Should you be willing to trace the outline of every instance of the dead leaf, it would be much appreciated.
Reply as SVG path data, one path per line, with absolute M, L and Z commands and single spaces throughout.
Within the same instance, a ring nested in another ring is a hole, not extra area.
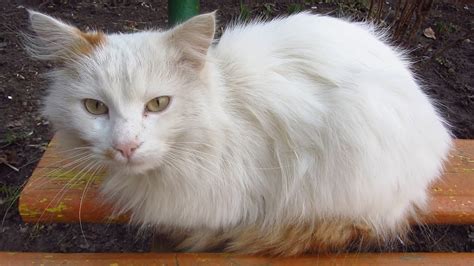
M 423 35 L 428 38 L 432 39 L 436 39 L 435 33 L 431 27 L 427 27 L 429 28 L 425 28 L 423 32 Z

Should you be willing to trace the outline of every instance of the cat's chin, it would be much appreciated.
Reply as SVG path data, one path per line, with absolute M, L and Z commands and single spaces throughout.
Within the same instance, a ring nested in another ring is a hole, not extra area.
M 114 162 L 109 165 L 110 168 L 114 171 L 126 173 L 131 174 L 143 174 L 147 172 L 157 168 L 158 166 L 143 162 L 139 161 L 130 161 L 128 162 Z

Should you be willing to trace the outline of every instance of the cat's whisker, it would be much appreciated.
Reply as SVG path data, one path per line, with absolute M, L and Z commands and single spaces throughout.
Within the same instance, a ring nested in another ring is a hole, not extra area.
M 164 143 L 168 145 L 179 144 L 177 145 L 184 144 L 193 144 L 197 146 L 205 146 L 210 148 L 217 149 L 218 151 L 218 147 L 215 146 L 208 143 L 200 142 L 166 142 Z
M 219 176 L 220 173 L 219 168 L 211 169 L 207 167 L 207 163 L 204 159 L 205 165 L 201 162 L 196 161 L 191 157 L 187 157 L 186 159 L 173 152 L 169 152 L 167 155 L 169 159 L 170 159 L 174 162 L 182 162 L 186 164 L 189 164 L 196 167 L 200 169 L 204 172 L 208 174 L 208 176 L 213 177 L 213 181 L 222 182 L 221 176 Z M 178 170 L 184 176 L 189 176 L 189 173 L 184 172 L 177 166 L 173 167 Z
M 84 173 L 79 173 L 66 183 L 63 187 L 48 204 L 48 205 L 43 211 L 36 223 L 36 225 L 38 225 L 43 216 L 51 204 L 58 198 L 56 202 L 56 204 L 61 202 L 67 192 L 74 186 L 80 182 L 83 177 L 87 176 L 90 171 L 96 166 L 101 163 L 95 162 L 91 162 L 80 171 Z
M 65 153 L 69 153 L 81 151 L 90 151 L 91 149 L 91 147 L 86 146 L 84 147 L 78 147 L 67 149 L 60 149 L 56 151 L 55 152 L 56 155 L 61 155 Z
M 79 181 L 81 181 L 80 180 L 82 173 L 90 167 L 90 165 L 94 164 L 96 162 L 91 162 L 84 167 L 73 177 L 63 186 L 49 202 L 38 219 L 37 222 L 38 223 L 42 218 L 53 202 L 57 199 L 59 195 L 62 195 L 61 198 L 68 189 L 69 189 Z
M 199 153 L 204 153 L 199 151 L 189 149 L 185 149 L 180 147 L 175 149 L 177 151 L 188 155 L 186 158 L 189 160 L 184 160 L 182 156 L 177 156 L 180 154 L 173 154 L 176 156 L 182 160 L 180 161 L 184 161 L 189 162 L 208 172 L 210 171 L 213 172 L 213 177 L 218 177 L 217 175 L 220 171 L 222 167 L 225 167 L 225 165 L 221 165 L 203 156 L 199 155 Z M 200 162 L 192 161 L 192 162 L 188 159 L 192 159 L 193 157 L 197 158 L 201 161 Z M 227 162 L 234 167 L 238 167 L 241 165 L 237 164 L 232 164 L 231 162 Z M 210 164 L 214 167 L 210 169 L 209 169 L 205 166 Z M 259 169 L 257 170 L 261 170 L 263 169 Z M 243 171 L 243 168 L 242 170 L 239 171 Z
M 59 202 L 71 188 L 77 185 L 83 178 L 87 176 L 89 171 L 94 168 L 97 163 L 98 165 L 98 162 L 92 161 L 82 169 L 81 170 L 73 179 L 75 178 L 76 180 L 71 184 L 66 187 L 67 186 L 63 186 L 63 188 L 67 188 L 61 193 L 58 200 L 56 201 Z M 86 161 L 85 163 L 89 162 L 90 161 Z
M 56 166 L 60 165 L 64 162 L 70 160 L 71 160 L 77 157 L 88 154 L 90 152 L 86 151 L 75 151 L 74 153 L 70 155 L 65 155 L 67 156 L 63 159 L 59 160 L 55 160 L 51 163 L 43 166 L 43 168 L 47 168 Z
M 178 173 L 179 173 L 183 176 L 187 174 L 175 164 L 176 160 L 174 157 L 169 156 L 169 154 L 165 154 L 163 158 L 164 159 L 163 162 L 166 166 L 167 165 L 173 169 Z
M 85 157 L 91 156 L 90 155 L 90 154 L 86 152 L 78 154 L 64 159 L 58 162 L 56 162 L 46 165 L 42 166 L 42 168 L 38 171 L 38 175 L 43 176 L 47 175 L 51 175 L 54 171 L 59 170 L 61 170 L 66 167 L 79 161 Z M 50 171 L 44 174 L 45 170 L 49 170 Z M 50 169 L 53 168 L 52 170 Z
M 216 169 L 219 169 L 220 168 L 219 164 L 214 161 L 215 160 L 210 160 L 204 156 L 203 155 L 211 156 L 212 157 L 215 159 L 220 159 L 220 158 L 214 155 L 196 150 L 184 148 L 185 147 L 179 147 L 175 146 L 174 149 L 177 151 L 182 152 L 189 155 L 193 157 L 195 157 L 203 161 L 203 162 L 212 164 Z M 204 154 L 202 155 L 198 155 L 200 154 Z
M 31 186 L 38 189 L 42 188 L 44 185 L 48 184 L 53 181 L 59 179 L 64 176 L 72 172 L 76 169 L 82 165 L 82 163 L 87 161 L 93 158 L 93 155 L 89 154 L 88 154 L 75 159 L 75 160 L 70 162 L 66 164 L 60 168 L 56 168 L 40 176 L 41 178 L 46 177 L 46 180 L 43 180 L 42 183 L 35 183 L 41 181 L 40 177 L 35 181 L 31 182 Z M 53 175 L 57 175 L 55 174 L 59 174 L 58 176 L 50 177 Z
M 64 167 L 63 163 L 72 160 L 72 162 L 78 158 L 79 157 L 81 157 L 86 155 L 90 152 L 82 151 L 78 151 L 78 152 L 73 154 L 69 156 L 67 156 L 63 159 L 59 160 L 54 160 L 53 162 L 46 165 L 43 165 L 42 168 L 39 173 L 45 169 L 53 168 Z
M 218 177 L 215 172 L 214 172 L 207 168 L 203 165 L 200 163 L 196 162 L 192 160 L 184 160 L 184 159 L 179 157 L 178 154 L 174 154 L 173 152 L 169 152 L 168 156 L 169 155 L 172 158 L 177 161 L 180 161 L 191 164 L 195 166 L 208 173 L 209 174 L 214 177 Z
M 207 155 L 215 158 L 216 159 L 222 159 L 222 157 L 221 157 L 197 150 L 184 148 L 184 147 L 177 146 L 173 146 L 174 149 L 184 152 L 188 152 L 191 155 L 199 158 L 208 163 L 212 163 L 213 164 L 218 168 L 217 164 L 207 158 L 203 156 L 196 155 L 196 153 Z M 292 165 L 288 165 L 284 166 L 266 167 L 258 167 L 248 166 L 247 168 L 251 169 L 260 170 L 278 170 L 284 168 L 290 168 L 295 167 Z M 226 162 L 230 165 L 237 165 L 230 162 Z
M 57 179 L 56 178 L 52 178 L 45 181 L 38 186 L 37 181 L 27 182 L 30 180 L 26 180 L 16 189 L 15 194 L 18 193 L 18 197 L 20 196 L 19 192 L 27 185 L 37 188 L 43 187 L 42 186 L 47 184 L 53 180 Z M 16 201 L 12 201 L 7 208 L 3 216 L 1 226 L 3 227 L 6 217 L 9 211 L 13 206 L 15 202 Z M 43 175 L 43 177 L 48 176 L 56 172 L 56 171 L 60 171 L 62 169 L 54 169 L 49 172 Z
M 170 147 L 177 149 L 182 149 L 192 151 L 194 151 L 192 152 L 197 151 L 199 153 L 207 155 L 215 158 L 219 158 L 219 157 L 213 154 L 208 153 L 203 151 L 197 150 L 197 149 L 186 146 L 178 145 L 174 145 Z
M 94 182 L 94 181 L 96 178 L 96 174 L 103 168 L 100 162 L 97 162 L 94 166 L 95 170 L 90 174 L 91 177 L 87 182 L 81 196 L 79 207 L 79 213 L 78 213 L 80 229 L 85 242 L 88 246 L 88 242 L 85 235 L 83 228 L 82 222 L 82 218 L 81 213 L 82 215 L 82 209 L 83 201 L 89 187 L 89 184 Z
M 41 156 L 40 158 L 36 158 L 27 162 L 18 168 L 19 169 L 21 169 L 33 163 L 35 163 L 39 161 L 40 159 L 41 161 Z M 59 163 L 58 161 L 54 161 L 54 164 L 58 164 Z M 53 163 L 50 164 L 43 167 L 46 167 L 51 166 Z M 68 160 L 66 159 L 62 159 L 61 161 Z M 62 152 L 57 152 L 58 154 Z
M 83 170 L 84 172 L 84 169 L 88 168 L 91 163 L 88 163 L 90 164 L 84 166 L 82 170 L 79 172 L 65 184 L 63 186 L 55 195 L 49 202 L 47 206 L 44 209 L 42 213 L 38 219 L 37 224 L 42 218 L 45 213 L 51 205 L 52 203 L 56 201 L 56 204 L 60 202 L 60 201 L 64 196 L 66 192 L 80 181 L 80 175 Z

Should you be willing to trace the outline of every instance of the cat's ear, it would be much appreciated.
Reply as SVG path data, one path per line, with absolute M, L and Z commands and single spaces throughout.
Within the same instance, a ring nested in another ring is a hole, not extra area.
M 103 43 L 105 39 L 104 34 L 99 32 L 87 33 L 81 31 L 75 27 L 47 15 L 34 11 L 28 10 L 31 29 L 34 31 L 35 35 L 24 34 L 24 36 L 26 49 L 32 56 L 38 59 L 45 60 L 63 61 L 90 53 L 95 47 Z
M 214 38 L 216 23 L 215 12 L 205 14 L 196 16 L 177 26 L 169 32 L 169 40 L 173 46 L 178 48 L 181 52 L 181 56 L 184 61 L 193 64 L 191 65 L 199 70 L 204 66 L 208 50 L 212 43 Z

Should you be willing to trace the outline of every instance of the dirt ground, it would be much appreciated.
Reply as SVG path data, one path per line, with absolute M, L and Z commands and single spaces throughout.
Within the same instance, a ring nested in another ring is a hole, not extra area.
M 149 251 L 151 238 L 148 232 L 140 233 L 132 227 L 125 225 L 103 225 L 87 224 L 81 229 L 78 224 L 26 224 L 22 222 L 17 210 L 17 197 L 22 185 L 32 172 L 52 135 L 49 123 L 40 117 L 41 100 L 47 85 L 44 74 L 52 68 L 50 64 L 30 60 L 21 48 L 18 32 L 27 28 L 26 7 L 51 14 L 73 23 L 83 29 L 95 28 L 109 32 L 131 32 L 146 28 L 166 26 L 166 1 L 104 1 L 26 0 L 22 1 L 0 1 L 0 216 L 0 251 L 39 251 L 62 252 Z M 414 41 L 409 47 L 414 63 L 414 69 L 425 85 L 425 91 L 435 99 L 441 111 L 453 128 L 454 134 L 459 138 L 474 138 L 474 49 L 472 31 L 474 27 L 474 4 L 454 4 L 450 1 L 435 1 L 429 17 L 423 24 Z M 236 0 L 204 1 L 200 2 L 202 12 L 217 10 L 220 25 L 238 17 L 253 17 L 259 15 L 270 17 L 303 9 L 318 13 L 330 13 L 335 16 L 351 16 L 357 19 L 365 16 L 367 7 L 357 1 L 243 1 L 242 5 Z M 473 226 L 430 226 L 415 228 L 411 236 L 412 242 L 384 248 L 389 250 L 410 251 L 473 251 L 474 247 L 472 240 L 474 233 Z M 437 39 L 430 39 L 423 36 L 422 30 L 429 27 L 434 30 Z

